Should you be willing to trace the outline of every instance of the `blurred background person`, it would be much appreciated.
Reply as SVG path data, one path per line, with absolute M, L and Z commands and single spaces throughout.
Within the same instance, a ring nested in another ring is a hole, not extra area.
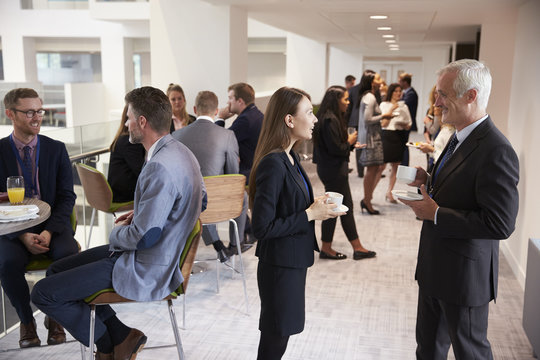
M 432 143 L 421 143 L 419 148 L 422 152 L 426 153 L 429 157 L 428 164 L 428 170 L 430 173 L 432 169 L 437 160 L 446 146 L 446 145 L 454 133 L 455 129 L 453 125 L 448 124 L 444 123 L 441 118 L 441 125 L 440 130 L 436 136 Z
M 196 120 L 195 116 L 188 114 L 186 107 L 186 100 L 184 92 L 181 86 L 177 84 L 171 83 L 168 88 L 166 93 L 171 103 L 173 114 L 171 126 L 171 133 L 184 127 L 190 124 Z
M 392 113 L 399 105 L 395 104 L 386 113 L 382 114 L 377 101 L 376 94 L 378 94 L 381 83 L 381 79 L 379 74 L 371 70 L 366 70 L 363 75 L 360 82 L 359 93 L 361 95 L 358 106 L 359 108 L 359 116 L 358 127 L 365 127 L 365 141 L 366 147 L 362 149 L 360 159 L 362 164 L 365 168 L 364 182 L 364 197 L 361 201 L 361 209 L 371 215 L 379 215 L 380 211 L 373 209 L 372 202 L 373 193 L 381 177 L 382 172 L 384 169 L 384 155 L 382 141 L 382 131 L 381 126 L 386 127 L 393 116 Z
M 345 88 L 348 90 L 354 86 L 355 86 L 356 78 L 352 75 L 347 75 L 345 78 Z
M 435 104 L 438 94 L 436 91 L 436 86 L 433 86 L 430 92 L 429 97 L 429 106 L 426 112 L 426 115 L 423 120 L 424 124 L 424 137 L 427 143 L 431 143 L 440 129 L 440 121 L 442 113 L 440 108 L 435 106 Z
M 349 208 L 345 215 L 340 216 L 342 227 L 353 249 L 353 259 L 358 260 L 376 256 L 375 252 L 365 249 L 360 242 L 355 223 L 353 209 L 353 202 L 348 179 L 348 165 L 350 153 L 357 146 L 357 132 L 347 133 L 347 124 L 344 118 L 345 113 L 349 104 L 349 93 L 343 86 L 332 86 L 326 92 L 320 105 L 317 115 L 318 120 L 313 131 L 314 152 L 313 162 L 317 164 L 317 173 L 325 187 L 326 192 L 332 191 L 343 195 L 343 205 Z M 332 249 L 332 244 L 337 218 L 331 218 L 321 222 L 322 244 L 320 259 L 342 260 L 347 258 L 347 256 Z
M 418 104 L 418 96 L 415 90 L 411 85 L 412 79 L 412 74 L 408 73 L 402 73 L 399 77 L 399 84 L 403 91 L 402 95 L 402 99 L 407 106 L 410 112 L 412 121 L 412 125 L 409 132 L 418 132 L 416 121 L 416 116 Z M 409 166 L 409 150 L 406 146 L 403 158 L 402 165 Z
M 298 155 L 292 149 L 297 142 L 311 139 L 313 126 L 317 120 L 308 94 L 298 89 L 284 87 L 277 90 L 269 100 L 254 158 L 249 189 L 249 201 L 252 212 L 252 225 L 254 234 L 258 241 L 255 255 L 259 257 L 257 276 L 261 306 L 259 326 L 261 332 L 257 360 L 270 360 L 281 359 L 286 349 L 289 337 L 303 331 L 305 320 L 305 288 L 307 269 L 314 264 L 314 251 L 319 251 L 314 228 L 314 220 L 323 220 L 345 214 L 333 210 L 336 204 L 325 204 L 326 196 L 315 198 L 308 176 L 300 164 Z
M 110 162 L 108 172 L 108 181 L 113 193 L 113 202 L 126 202 L 133 201 L 136 184 L 143 165 L 145 160 L 145 150 L 142 144 L 134 144 L 130 142 L 129 137 L 128 129 L 125 125 L 127 120 L 127 114 L 128 106 L 126 105 L 122 113 L 118 130 L 110 146 Z
M 396 174 L 398 166 L 402 160 L 408 138 L 408 131 L 412 125 L 411 117 L 407 106 L 404 101 L 400 100 L 402 95 L 402 90 L 399 84 L 393 83 L 388 88 L 386 100 L 381 103 L 380 108 L 381 112 L 385 113 L 392 112 L 393 116 L 387 126 L 383 127 L 382 132 L 382 137 L 384 157 L 384 163 L 391 163 L 391 171 L 388 188 L 385 198 L 389 203 L 398 203 L 393 197 L 392 191 L 396 181 Z

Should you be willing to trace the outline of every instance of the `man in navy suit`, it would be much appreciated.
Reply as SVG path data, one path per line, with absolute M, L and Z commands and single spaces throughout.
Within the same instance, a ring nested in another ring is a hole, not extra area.
M 20 232 L 0 236 L 0 278 L 2 286 L 21 321 L 19 346 L 23 348 L 41 345 L 36 330 L 36 325 L 30 305 L 29 289 L 24 275 L 26 266 L 32 254 L 44 254 L 54 260 L 59 259 L 78 252 L 78 247 L 74 238 L 70 218 L 74 205 L 76 196 L 73 189 L 72 167 L 64 144 L 39 134 L 44 112 L 41 99 L 35 90 L 26 88 L 17 88 L 5 94 L 4 102 L 6 115 L 13 123 L 13 131 L 11 135 L 0 140 L 0 191 L 6 191 L 6 179 L 10 176 L 23 176 L 25 183 L 25 197 L 36 197 L 48 203 L 51 208 L 51 214 L 48 220 L 37 226 Z M 65 334 L 63 328 L 51 319 L 46 319 L 49 330 L 47 344 L 52 345 L 65 342 Z
M 420 238 L 416 276 L 419 287 L 419 294 L 416 333 L 417 344 L 416 359 L 445 360 L 451 343 L 457 360 L 468 359 L 493 359 L 491 348 L 487 336 L 489 302 L 495 299 L 497 294 L 499 251 L 499 241 L 508 238 L 514 230 L 518 207 L 518 188 L 519 170 L 518 159 L 510 143 L 495 126 L 486 111 L 491 85 L 491 77 L 488 67 L 475 60 L 464 59 L 452 63 L 440 70 L 436 88 L 439 95 L 435 105 L 442 108 L 442 122 L 455 126 L 456 132 L 436 163 L 431 174 L 418 167 L 416 179 L 411 185 L 421 186 L 422 200 L 416 201 L 401 200 L 412 208 L 417 217 L 424 220 Z
M 219 110 L 218 115 L 217 123 L 222 119 L 228 118 L 234 115 L 238 115 L 229 129 L 234 132 L 238 142 L 240 159 L 240 173 L 246 176 L 246 184 L 248 184 L 255 151 L 262 125 L 264 114 L 254 105 L 255 95 L 254 89 L 248 83 L 236 83 L 228 87 L 228 99 L 227 106 Z M 251 229 L 250 222 L 246 214 L 244 242 L 248 243 L 252 243 L 256 241 L 251 235 Z
M 403 90 L 402 99 L 408 107 L 411 117 L 412 121 L 412 126 L 409 132 L 417 132 L 416 116 L 418 104 L 418 96 L 415 90 L 411 85 L 412 75 L 408 73 L 402 73 L 399 77 L 399 82 L 400 86 Z M 402 162 L 402 166 L 403 165 L 409 166 L 409 150 L 408 146 L 405 150 Z

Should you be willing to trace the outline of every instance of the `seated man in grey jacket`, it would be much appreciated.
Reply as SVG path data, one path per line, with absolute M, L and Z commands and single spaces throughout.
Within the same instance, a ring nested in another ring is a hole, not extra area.
M 150 87 L 143 87 L 131 91 L 125 98 L 128 108 L 127 124 L 131 143 L 142 143 L 147 152 L 147 158 L 136 185 L 133 211 L 119 217 L 109 237 L 110 244 L 94 248 L 56 262 L 47 270 L 47 277 L 36 284 L 32 292 L 32 300 L 36 306 L 66 328 L 77 340 L 88 346 L 89 338 L 90 306 L 83 302 L 85 298 L 104 288 L 114 288 L 119 295 L 137 301 L 161 300 L 175 290 L 184 281 L 178 266 L 180 257 L 186 241 L 206 204 L 206 192 L 197 160 L 186 147 L 172 138 L 169 134 L 172 111 L 169 99 L 161 90 Z M 96 312 L 95 335 L 97 348 L 96 359 L 135 359 L 137 352 L 146 344 L 146 336 L 139 330 L 127 327 L 118 319 L 110 306 L 98 306 Z
M 172 136 L 188 147 L 193 153 L 199 162 L 203 176 L 212 176 L 226 174 L 239 174 L 239 146 L 233 131 L 214 125 L 214 118 L 218 111 L 218 98 L 212 91 L 200 91 L 196 98 L 194 109 L 198 119 L 188 126 L 174 132 Z M 236 246 L 232 241 L 227 249 L 219 238 L 216 226 L 204 226 L 202 236 L 206 245 L 213 245 L 221 262 L 227 261 L 229 257 L 237 253 Z M 247 208 L 247 194 L 241 216 L 235 219 L 238 225 L 239 234 L 244 234 L 245 223 Z M 242 251 L 249 249 L 251 245 L 241 244 Z

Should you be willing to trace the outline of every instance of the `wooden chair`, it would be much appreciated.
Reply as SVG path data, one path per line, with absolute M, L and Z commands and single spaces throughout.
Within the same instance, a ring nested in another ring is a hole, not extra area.
M 113 194 L 111 189 L 104 174 L 92 167 L 81 163 L 75 164 L 84 192 L 84 194 L 88 203 L 93 209 L 91 218 L 89 235 L 85 243 L 87 249 L 89 248 L 96 211 L 98 210 L 115 215 L 115 212 L 133 210 L 133 201 L 118 203 L 112 202 Z
M 249 306 L 246 283 L 245 273 L 243 264 L 237 223 L 234 219 L 241 214 L 243 206 L 245 186 L 245 176 L 238 174 L 225 174 L 227 175 L 210 176 L 204 177 L 207 194 L 208 202 L 206 210 L 201 214 L 200 218 L 203 225 L 214 225 L 218 223 L 226 221 L 233 225 L 234 231 L 234 239 L 238 253 L 239 259 L 240 272 L 242 277 L 246 307 L 246 312 L 249 316 Z M 219 292 L 219 260 L 216 259 L 217 287 Z
M 172 326 L 179 359 L 184 360 L 184 354 L 172 301 L 182 294 L 184 295 L 183 318 L 185 324 L 185 295 L 197 249 L 202 229 L 200 220 L 198 220 L 194 228 L 187 238 L 185 246 L 180 258 L 179 265 L 181 271 L 184 279 L 183 283 L 172 293 L 161 301 L 167 301 L 171 324 Z M 85 302 L 90 305 L 91 309 L 90 328 L 90 337 L 89 341 L 90 347 L 90 359 L 93 359 L 93 350 L 94 344 L 95 312 L 96 306 L 101 305 L 115 304 L 136 302 L 125 298 L 119 295 L 111 288 L 99 291 L 85 299 Z M 84 351 L 85 347 L 81 344 L 82 359 L 84 360 Z M 147 347 L 145 349 L 152 349 Z

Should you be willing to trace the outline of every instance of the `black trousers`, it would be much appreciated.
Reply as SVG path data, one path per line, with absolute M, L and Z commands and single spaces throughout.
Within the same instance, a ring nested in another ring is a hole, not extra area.
M 419 291 L 416 331 L 417 348 L 415 357 L 420 360 L 442 360 L 447 358 L 450 345 L 452 345 L 456 360 L 492 360 L 493 356 L 487 334 L 489 303 L 484 305 L 472 307 L 454 305 L 426 295 Z
M 348 162 L 344 162 L 338 167 L 324 167 L 317 164 L 317 171 L 318 175 L 325 187 L 325 191 L 327 192 L 331 191 L 340 193 L 344 196 L 343 200 L 343 204 L 349 208 L 348 212 L 340 217 L 342 227 L 349 241 L 357 239 L 358 235 L 355 223 L 353 209 L 353 202 L 348 179 Z M 321 229 L 322 235 L 321 242 L 332 242 L 336 224 L 337 218 L 334 218 L 322 221 Z
M 33 318 L 33 313 L 30 303 L 30 297 L 29 288 L 25 276 L 25 269 L 29 262 L 32 255 L 16 236 L 22 233 L 11 234 L 0 236 L 0 280 L 6 294 L 17 313 L 20 320 L 23 324 L 27 324 L 31 322 Z M 44 254 L 53 260 L 57 260 L 78 252 L 78 247 L 73 235 L 73 230 L 67 225 L 63 232 L 53 234 L 49 247 L 50 250 Z M 40 225 L 25 231 L 39 234 L 45 227 Z

